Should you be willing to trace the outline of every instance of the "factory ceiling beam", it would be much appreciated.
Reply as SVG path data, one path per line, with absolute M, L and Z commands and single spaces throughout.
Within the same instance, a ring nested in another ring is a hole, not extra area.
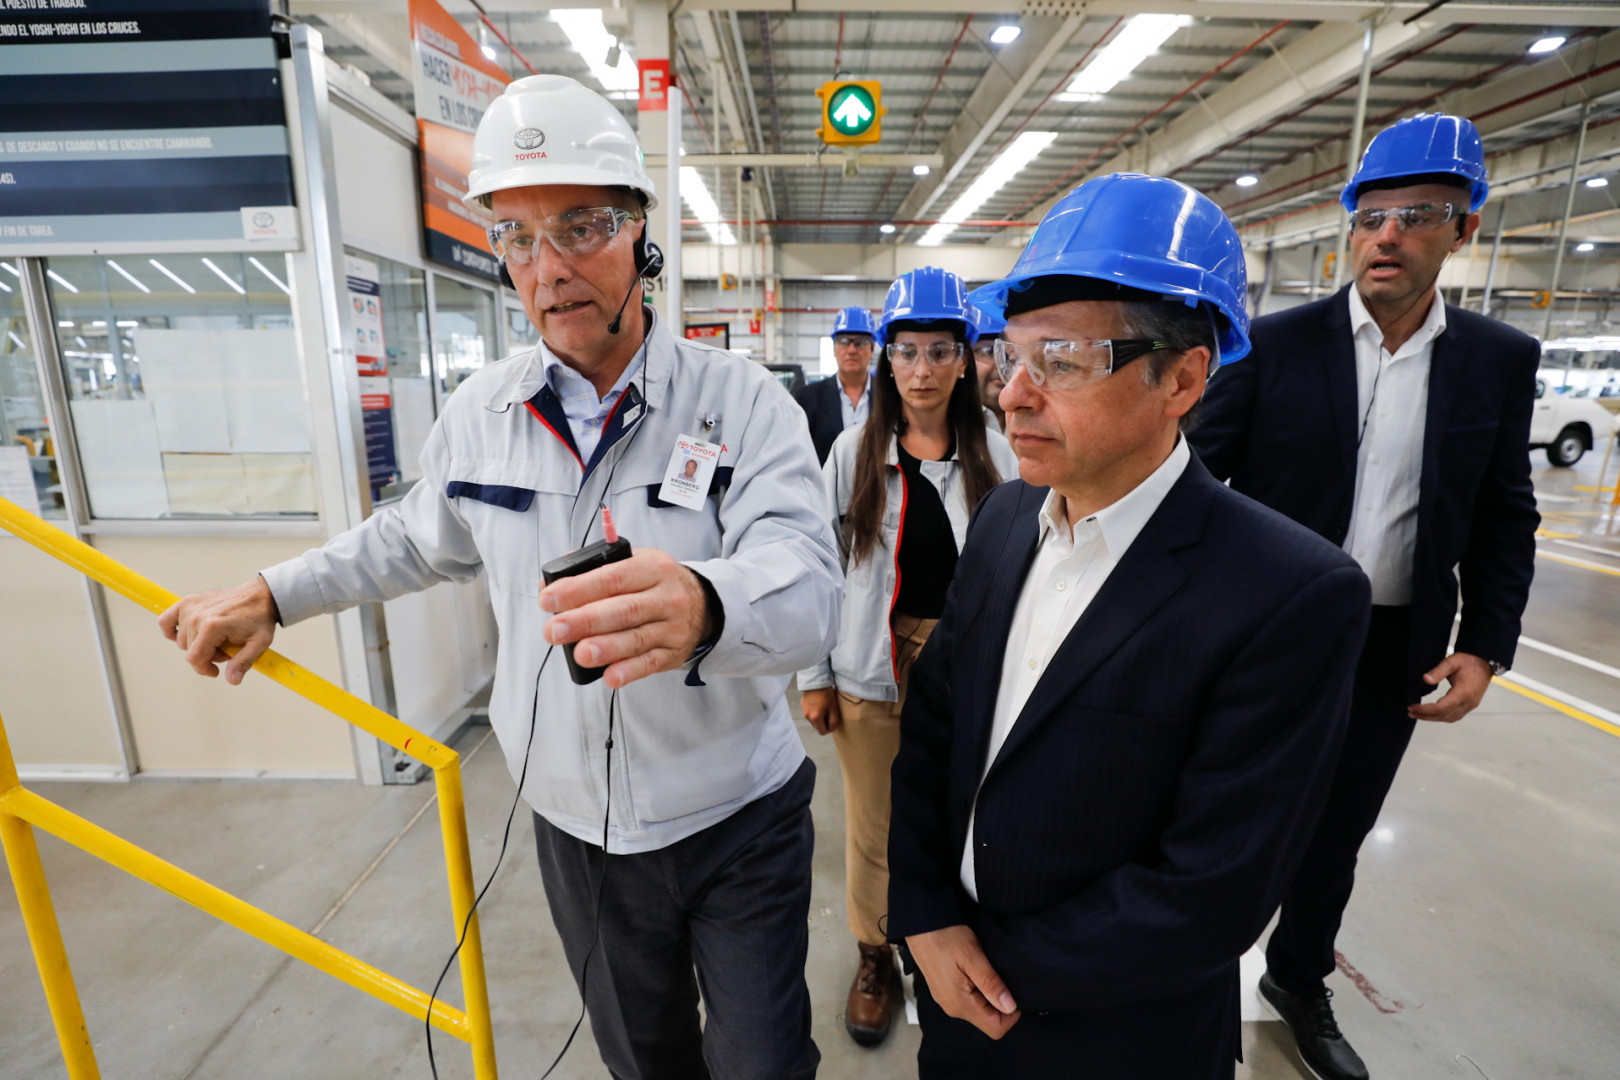
M 914 185 L 895 214 L 902 219 L 921 219 L 996 132 L 1010 113 L 1021 104 L 1053 60 L 1083 26 L 1086 17 L 1082 14 L 1059 20 L 1030 16 L 1022 20 L 1025 32 L 998 53 L 939 146 L 951 164 L 942 176 L 931 175 Z M 896 235 L 895 242 L 903 241 L 904 235 Z
M 1149 133 L 1107 161 L 1098 162 L 1083 175 L 1069 176 L 1063 189 L 1047 194 L 1037 206 L 1017 216 L 1037 222 L 1067 189 L 1093 176 L 1128 170 L 1168 176 L 1189 163 L 1214 152 L 1298 106 L 1302 99 L 1315 99 L 1356 81 L 1363 61 L 1362 27 L 1335 21 L 1315 27 L 1154 132 Z M 1433 30 L 1429 25 L 1392 22 L 1379 27 L 1373 36 L 1373 62 L 1389 57 Z

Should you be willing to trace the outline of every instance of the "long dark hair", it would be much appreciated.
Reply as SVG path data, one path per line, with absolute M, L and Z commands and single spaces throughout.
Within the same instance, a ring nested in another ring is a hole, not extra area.
M 844 521 L 844 536 L 852 565 L 868 557 L 881 541 L 881 522 L 886 501 L 886 468 L 890 441 L 905 434 L 907 426 L 902 401 L 885 348 L 880 347 L 871 393 L 869 415 L 858 438 L 852 496 Z M 963 473 L 968 507 L 970 514 L 980 499 L 1001 481 L 990 457 L 977 379 L 970 373 L 956 380 L 947 405 L 947 421 Z M 888 339 L 905 329 L 943 329 L 947 327 L 900 322 L 888 327 Z M 950 326 L 957 340 L 965 344 L 965 334 L 958 323 Z M 966 363 L 973 362 L 969 352 Z

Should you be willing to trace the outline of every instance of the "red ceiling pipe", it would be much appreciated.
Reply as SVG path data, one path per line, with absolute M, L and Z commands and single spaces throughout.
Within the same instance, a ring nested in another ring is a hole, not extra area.
M 936 81 L 922 107 L 917 114 L 917 119 L 902 152 L 909 152 L 914 141 L 921 128 L 928 109 L 942 85 L 946 70 L 950 65 L 972 21 L 972 14 L 965 17 L 957 36 L 937 76 Z M 898 174 L 898 168 L 892 168 L 885 184 L 878 196 L 875 205 L 881 206 Z

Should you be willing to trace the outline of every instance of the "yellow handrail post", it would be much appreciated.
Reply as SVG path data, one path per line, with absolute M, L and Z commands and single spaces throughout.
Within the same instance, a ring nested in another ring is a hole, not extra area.
M 459 758 L 454 757 L 434 771 L 455 931 L 459 940 L 464 923 L 468 929 L 457 960 L 462 978 L 465 1012 L 468 1024 L 467 1037 L 472 1055 L 476 1080 L 496 1080 L 496 1061 L 479 924 L 473 906 L 476 895 L 470 857 Z
M 459 955 L 465 1013 L 436 1001 L 428 1017 L 428 995 L 239 900 L 21 788 L 0 726 L 0 825 L 20 898 L 27 892 L 24 913 L 73 1080 L 95 1080 L 98 1076 L 30 829 L 40 827 L 300 959 L 470 1043 L 476 1080 L 498 1080 L 481 937 L 473 908 L 475 897 L 459 761 L 457 753 L 269 649 L 254 664 L 254 670 L 434 769 L 455 933 L 468 929 Z M 0 527 L 153 613 L 161 613 L 179 597 L 7 500 L 0 497 Z M 74 1030 L 81 1045 L 77 1050 L 69 1044 Z
M 73 1080 L 99 1080 L 100 1076 L 31 825 L 0 808 L 0 840 L 16 890 L 17 897 L 69 1077 Z M 3 723 L 0 718 L 0 797 L 21 787 Z

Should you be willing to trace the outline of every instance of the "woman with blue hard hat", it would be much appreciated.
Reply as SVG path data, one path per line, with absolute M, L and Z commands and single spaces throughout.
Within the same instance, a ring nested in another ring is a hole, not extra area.
M 891 284 L 877 328 L 880 350 L 866 423 L 840 434 L 822 470 L 827 514 L 838 535 L 846 574 L 846 593 L 838 642 L 831 655 L 798 676 L 804 715 L 817 731 L 835 738 L 844 779 L 848 923 L 861 954 L 845 1012 L 846 1029 L 862 1046 L 879 1044 L 889 1032 L 896 979 L 885 932 L 890 767 L 899 746 L 899 715 L 911 666 L 939 617 L 972 510 L 992 487 L 1016 474 L 1016 460 L 1003 436 L 986 428 L 976 378 L 970 377 L 971 348 L 978 334 L 957 276 L 931 266 L 907 273 Z

